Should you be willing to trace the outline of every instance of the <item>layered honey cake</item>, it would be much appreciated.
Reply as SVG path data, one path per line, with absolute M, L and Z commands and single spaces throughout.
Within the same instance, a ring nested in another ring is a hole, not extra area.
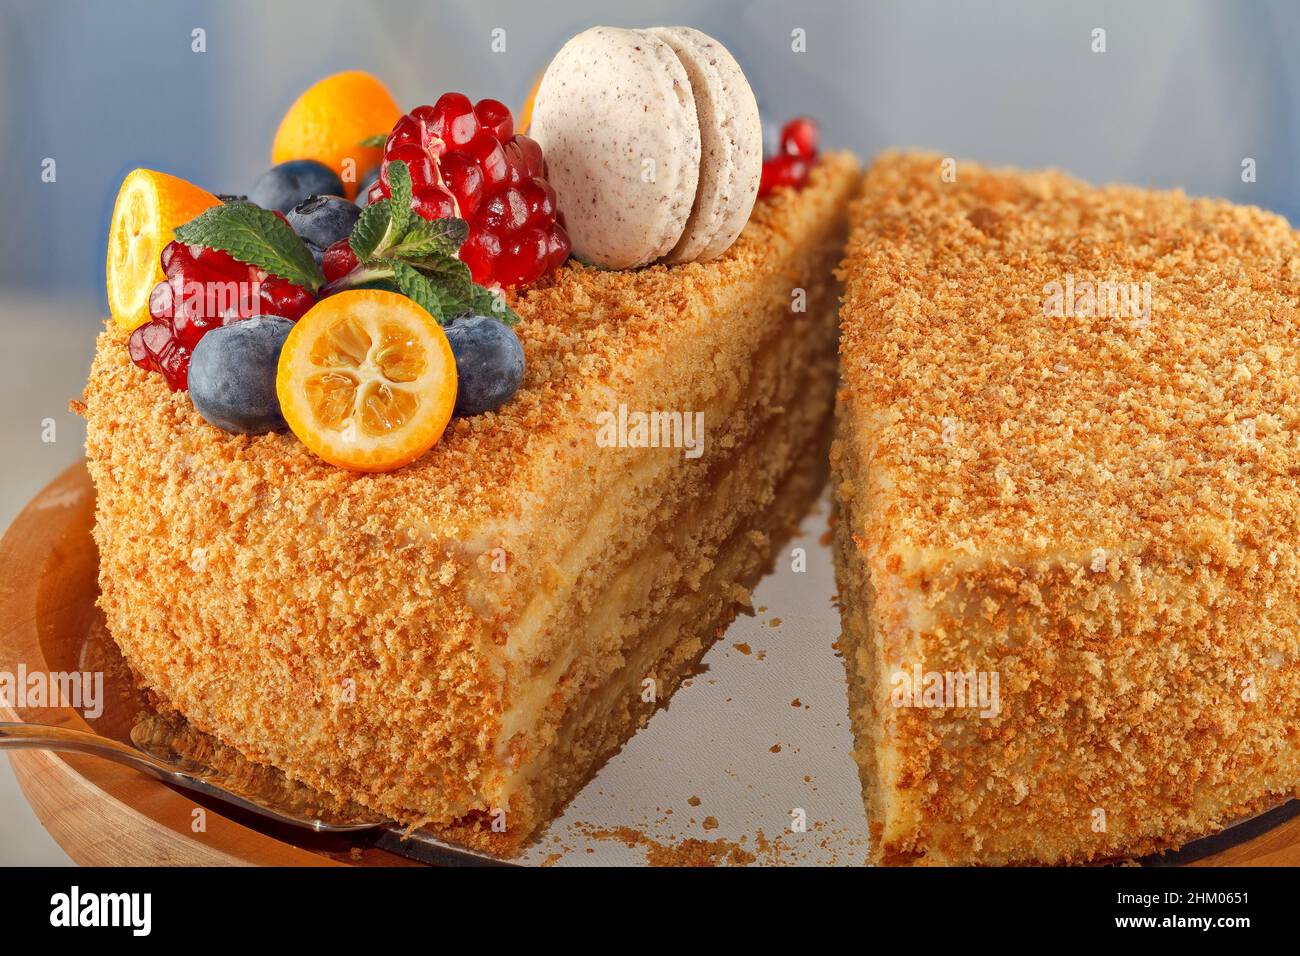
M 1300 792 L 1300 509 L 1300 241 L 1284 219 L 1255 208 L 1126 187 L 1095 188 L 1061 174 L 988 170 L 933 155 L 888 154 L 875 163 L 854 206 L 846 257 L 836 441 L 831 455 L 837 517 L 835 549 L 851 715 L 875 858 L 881 862 L 943 864 L 1074 863 L 1149 853 L 1207 834 Z
M 111 325 L 101 336 L 86 395 L 88 465 L 96 484 L 101 601 L 112 635 L 145 688 L 199 729 L 300 781 L 474 846 L 509 854 L 529 839 L 669 696 L 727 623 L 824 483 L 833 403 L 838 286 L 833 276 L 860 177 L 852 157 L 832 153 L 819 158 L 803 190 L 779 190 L 759 202 L 738 240 L 719 259 L 609 272 L 573 261 L 511 296 L 528 370 L 517 394 L 493 414 L 454 418 L 434 450 L 394 472 L 363 474 L 330 465 L 287 432 L 225 436 L 203 421 L 188 396 L 132 364 L 123 330 Z

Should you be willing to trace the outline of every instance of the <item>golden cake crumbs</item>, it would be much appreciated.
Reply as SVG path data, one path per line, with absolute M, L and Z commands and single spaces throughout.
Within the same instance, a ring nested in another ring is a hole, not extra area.
M 1300 481 L 1295 433 L 1300 421 L 1300 242 L 1283 218 L 1258 209 L 1125 187 L 1093 188 L 1061 174 L 993 171 L 961 162 L 955 184 L 941 181 L 938 156 L 888 154 L 867 175 L 846 254 L 837 435 L 832 457 L 838 514 L 835 550 L 854 731 L 877 861 L 939 863 L 1080 862 L 1172 847 L 1298 792 L 1300 785 L 1300 609 L 1293 594 L 1300 563 Z M 892 692 L 918 672 L 998 676 L 1001 704 L 992 710 L 900 705 Z M 1088 299 L 1083 284 L 1132 291 Z

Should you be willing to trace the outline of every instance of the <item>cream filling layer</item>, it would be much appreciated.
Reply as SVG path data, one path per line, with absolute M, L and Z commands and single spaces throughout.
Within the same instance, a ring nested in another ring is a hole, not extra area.
M 632 653 L 639 618 L 650 608 L 655 587 L 673 584 L 697 592 L 715 577 L 710 557 L 703 566 L 680 568 L 677 555 L 685 552 L 698 553 L 701 549 L 687 547 L 691 535 L 718 528 L 703 553 L 723 557 L 726 542 L 744 526 L 746 517 L 766 504 L 755 496 L 762 491 L 764 463 L 775 458 L 788 461 L 829 411 L 834 382 L 832 376 L 822 376 L 823 382 L 803 383 L 807 399 L 766 422 L 745 444 L 733 450 L 715 466 L 715 476 L 706 496 L 692 500 L 664 519 L 649 540 L 597 596 L 582 628 L 544 668 L 534 675 L 511 700 L 502 718 L 498 752 L 505 760 L 518 739 L 536 730 L 539 715 L 564 702 L 552 700 L 582 651 L 601 646 L 621 646 L 624 655 Z M 781 470 L 778 485 L 794 465 L 788 464 Z

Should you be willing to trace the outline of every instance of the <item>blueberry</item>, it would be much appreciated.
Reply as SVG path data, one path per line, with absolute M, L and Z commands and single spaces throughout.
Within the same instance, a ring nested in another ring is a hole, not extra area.
M 495 318 L 478 315 L 458 317 L 445 330 L 455 358 L 459 383 L 455 414 L 459 416 L 469 416 L 496 409 L 514 395 L 523 379 L 525 365 L 523 349 L 513 330 Z
M 195 408 L 206 421 L 217 427 L 236 434 L 257 434 L 286 428 L 276 393 L 277 364 L 282 346 L 294 323 L 288 319 L 272 316 L 258 316 L 216 328 L 204 335 L 193 350 L 189 370 L 189 390 Z
M 294 160 L 276 165 L 259 177 L 249 193 L 249 199 L 255 204 L 263 208 L 286 213 L 304 200 L 312 196 L 344 196 L 344 186 L 338 174 L 323 164 L 312 160 Z
M 323 250 L 336 242 L 349 236 L 355 223 L 361 214 L 361 209 L 355 204 L 341 197 L 321 195 L 312 197 L 297 205 L 287 213 L 286 217 L 291 227 L 307 244 L 319 264 Z
M 363 207 L 369 204 L 369 191 L 376 181 L 377 183 L 380 173 L 380 167 L 375 167 L 363 177 L 359 185 L 357 194 L 356 203 L 359 207 Z

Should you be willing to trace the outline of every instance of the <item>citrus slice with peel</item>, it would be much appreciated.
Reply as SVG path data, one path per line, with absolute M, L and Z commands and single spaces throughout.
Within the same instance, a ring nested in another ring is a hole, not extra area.
M 384 84 L 371 74 L 361 71 L 347 71 L 323 78 L 303 92 L 287 111 L 276 133 L 272 149 L 272 163 L 277 164 L 291 160 L 311 159 L 322 163 L 338 173 L 343 180 L 347 198 L 354 199 L 360 179 L 382 161 L 382 148 L 361 146 L 362 141 L 377 134 L 388 135 L 402 112 Z
M 277 393 L 285 420 L 299 440 L 325 461 L 357 472 L 391 471 L 420 457 L 440 439 L 451 416 L 457 396 L 457 371 L 451 347 L 440 325 L 424 308 L 405 296 L 382 290 L 351 290 L 323 299 L 298 321 L 283 345 L 277 371 Z
M 165 278 L 160 260 L 163 248 L 172 241 L 175 228 L 188 222 L 208 208 L 221 203 L 216 196 L 180 178 L 147 169 L 136 169 L 127 175 L 119 190 L 110 224 L 106 266 L 107 294 L 111 315 L 121 328 L 130 331 L 151 320 L 148 305 L 152 289 Z

